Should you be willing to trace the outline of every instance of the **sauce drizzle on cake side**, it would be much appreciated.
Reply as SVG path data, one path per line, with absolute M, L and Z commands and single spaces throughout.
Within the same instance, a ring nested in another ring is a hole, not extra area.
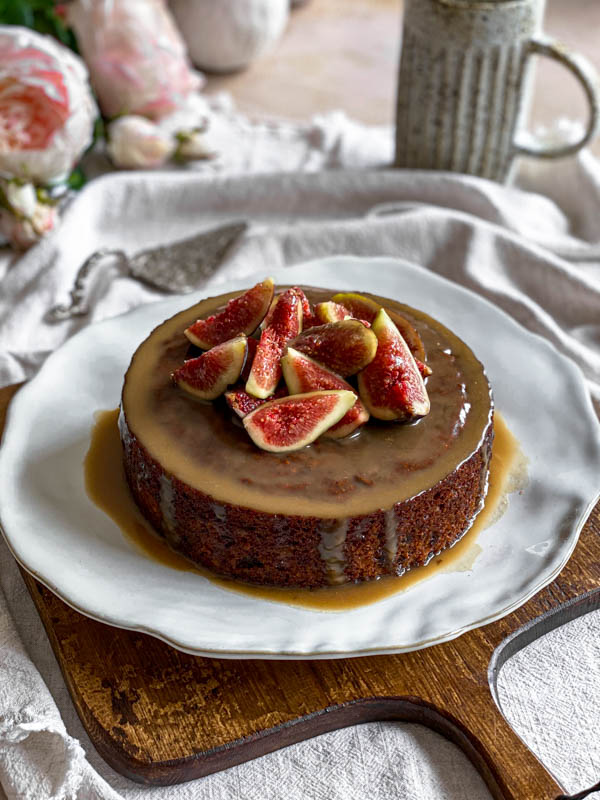
M 527 479 L 525 459 L 516 440 L 500 414 L 496 413 L 494 441 L 489 476 L 489 486 L 484 508 L 478 515 L 469 531 L 451 548 L 431 560 L 427 566 L 416 568 L 399 577 L 386 577 L 358 584 L 333 585 L 318 589 L 279 588 L 252 585 L 222 578 L 193 564 L 168 546 L 164 538 L 158 536 L 144 519 L 134 503 L 127 485 L 122 464 L 122 451 L 118 427 L 119 409 L 97 412 L 85 464 L 85 483 L 88 494 L 94 503 L 111 518 L 130 542 L 146 557 L 170 569 L 196 572 L 222 588 L 269 601 L 297 605 L 321 611 L 341 611 L 370 604 L 407 589 L 439 572 L 468 571 L 481 551 L 478 541 L 479 534 L 500 517 L 506 506 L 508 493 L 523 488 Z
M 321 437 L 303 449 L 290 452 L 267 452 L 256 447 L 226 404 L 219 399 L 210 403 L 193 398 L 173 385 L 170 376 L 185 359 L 190 345 L 183 332 L 196 318 L 204 318 L 225 306 L 235 293 L 206 300 L 162 323 L 139 347 L 126 374 L 119 422 L 127 477 L 134 499 L 149 523 L 176 549 L 195 563 L 228 577 L 259 584 L 314 587 L 334 583 L 362 581 L 403 572 L 426 563 L 464 534 L 481 508 L 486 489 L 489 458 L 493 436 L 493 402 L 484 369 L 467 345 L 441 324 L 420 311 L 384 298 L 368 297 L 407 318 L 421 336 L 432 373 L 426 383 L 431 405 L 430 414 L 407 425 L 372 419 L 355 434 L 338 440 Z M 311 304 L 327 301 L 334 294 L 331 290 L 305 289 Z

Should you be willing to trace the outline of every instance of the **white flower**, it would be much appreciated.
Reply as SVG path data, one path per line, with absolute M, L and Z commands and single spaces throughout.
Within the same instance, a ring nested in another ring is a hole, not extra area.
M 0 26 L 0 174 L 42 184 L 64 179 L 91 142 L 97 110 L 87 80 L 87 72 L 81 60 L 69 50 L 49 37 L 18 26 Z
M 171 135 L 161 130 L 157 125 L 142 117 L 134 115 L 127 115 L 119 118 L 110 124 L 107 131 L 108 139 L 107 150 L 112 161 L 117 167 L 134 169 L 154 168 L 162 165 L 174 154 L 176 143 Z

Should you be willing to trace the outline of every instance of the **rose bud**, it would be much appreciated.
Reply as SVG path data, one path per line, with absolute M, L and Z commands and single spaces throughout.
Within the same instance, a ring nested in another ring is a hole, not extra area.
M 107 149 L 108 153 L 115 166 L 128 169 L 143 169 L 160 167 L 173 155 L 176 143 L 173 137 L 160 129 L 157 125 L 143 117 L 134 115 L 120 117 L 109 124 L 107 131 L 108 140 Z
M 202 86 L 203 78 L 190 67 L 184 43 L 164 0 L 76 0 L 68 6 L 68 20 L 75 30 L 79 48 L 90 70 L 91 80 L 104 116 L 111 117 L 123 114 L 138 114 L 153 118 L 159 118 L 175 110 L 190 93 Z
M 18 26 L 0 26 L 0 174 L 42 184 L 58 181 L 66 178 L 74 165 L 91 142 L 97 110 L 87 80 L 87 72 L 81 60 L 69 50 L 48 37 Z
M 26 249 L 55 227 L 58 220 L 58 214 L 55 206 L 40 199 L 32 183 L 22 183 L 13 179 L 9 181 L 0 179 L 0 235 L 5 237 L 12 246 L 18 249 Z

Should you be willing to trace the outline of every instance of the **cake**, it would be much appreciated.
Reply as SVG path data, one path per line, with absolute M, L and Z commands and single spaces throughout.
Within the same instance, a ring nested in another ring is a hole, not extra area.
M 320 435 L 311 444 L 292 451 L 276 452 L 261 449 L 249 436 L 247 421 L 234 413 L 221 395 L 211 402 L 199 400 L 172 381 L 185 362 L 201 353 L 190 342 L 194 322 L 223 311 L 240 292 L 205 299 L 160 324 L 136 350 L 125 377 L 119 421 L 126 477 L 136 504 L 157 533 L 178 553 L 222 576 L 256 584 L 311 587 L 370 580 L 419 567 L 463 537 L 484 503 L 493 434 L 493 400 L 484 369 L 467 345 L 443 325 L 422 312 L 391 299 L 362 294 L 376 308 L 384 306 L 392 317 L 399 314 L 417 331 L 426 353 L 426 365 L 419 364 L 427 389 L 429 414 L 404 423 L 373 418 L 342 439 Z M 331 301 L 333 290 L 303 288 L 312 308 Z M 273 407 L 283 400 L 272 400 L 273 392 L 263 401 Z M 355 392 L 356 378 L 347 378 Z

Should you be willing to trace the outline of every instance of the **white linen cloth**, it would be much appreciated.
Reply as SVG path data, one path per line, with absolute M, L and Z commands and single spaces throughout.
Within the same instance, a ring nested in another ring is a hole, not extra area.
M 335 113 L 304 126 L 273 122 L 253 125 L 222 105 L 215 114 L 213 130 L 220 133 L 223 152 L 220 160 L 193 173 L 169 172 L 108 175 L 91 183 L 68 208 L 60 230 L 19 260 L 7 256 L 0 264 L 0 386 L 31 377 L 47 354 L 84 324 L 113 315 L 163 295 L 109 269 L 92 282 L 90 318 L 48 326 L 43 316 L 52 304 L 66 299 L 79 263 L 99 246 L 121 246 L 129 252 L 182 237 L 225 220 L 242 217 L 251 220 L 251 230 L 227 257 L 207 288 L 229 278 L 268 273 L 279 267 L 330 254 L 395 255 L 420 264 L 470 288 L 496 303 L 529 329 L 545 337 L 581 367 L 598 411 L 600 394 L 600 166 L 587 151 L 574 160 L 546 164 L 522 163 L 515 189 L 460 175 L 388 170 L 393 137 L 389 128 L 367 128 Z M 423 727 L 398 723 L 374 723 L 328 734 L 198 781 L 170 788 L 140 787 L 112 771 L 94 751 L 75 713 L 36 612 L 4 543 L 0 543 L 0 785 L 8 798 L 74 800 L 181 800 L 188 798 L 421 798 L 489 798 L 483 782 L 456 748 Z M 514 657 L 502 671 L 501 694 L 504 709 L 517 730 L 571 792 L 582 789 L 600 780 L 600 613 L 594 612 L 554 632 Z M 565 675 L 570 675 L 568 693 L 564 692 Z

